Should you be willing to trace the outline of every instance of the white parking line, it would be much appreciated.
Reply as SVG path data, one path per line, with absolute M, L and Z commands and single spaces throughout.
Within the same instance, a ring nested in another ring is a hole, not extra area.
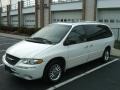
M 65 85 L 77 79 L 82 78 L 82 77 L 87 75 L 93 72 L 106 66 L 114 62 L 119 60 L 120 59 L 115 59 L 109 62 L 99 66 L 88 71 L 82 74 L 76 76 L 72 78 L 61 83 L 47 89 L 48 90 L 53 90 Z

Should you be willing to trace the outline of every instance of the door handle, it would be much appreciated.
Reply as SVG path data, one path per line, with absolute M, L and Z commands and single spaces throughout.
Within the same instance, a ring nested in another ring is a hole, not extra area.
M 88 48 L 88 45 L 84 47 L 84 48 Z
M 91 44 L 90 47 L 93 47 L 93 44 Z

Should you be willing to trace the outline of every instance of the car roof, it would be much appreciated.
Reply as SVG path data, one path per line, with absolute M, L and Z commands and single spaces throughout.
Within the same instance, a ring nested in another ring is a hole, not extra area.
M 82 22 L 72 23 L 61 23 L 63 22 L 53 23 L 55 24 L 68 25 L 76 26 L 79 25 L 87 25 L 85 24 L 89 25 L 90 24 L 91 25 L 92 24 L 96 25 L 94 24 L 98 25 L 96 24 L 100 25 L 104 25 L 108 26 L 106 24 L 93 21 L 86 21 Z

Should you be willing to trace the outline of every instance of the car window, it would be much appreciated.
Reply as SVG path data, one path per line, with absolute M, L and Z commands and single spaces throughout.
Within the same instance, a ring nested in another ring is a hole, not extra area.
M 112 32 L 111 31 L 107 26 L 103 25 L 98 25 L 97 27 L 101 29 L 101 33 L 100 34 L 102 37 L 103 38 L 111 37 L 112 36 Z
M 85 31 L 84 31 L 82 26 L 77 26 L 75 27 L 74 27 L 68 36 L 66 40 L 67 41 L 71 43 L 69 44 L 76 44 L 81 43 L 85 41 Z
M 99 30 L 95 28 L 97 27 L 94 25 L 84 25 L 84 28 L 86 32 L 87 37 L 87 41 L 90 41 L 95 40 L 96 34 Z
M 101 39 L 106 38 L 112 36 L 112 34 L 108 27 L 104 25 L 84 25 L 84 28 L 86 32 L 87 37 L 87 41 L 89 41 Z

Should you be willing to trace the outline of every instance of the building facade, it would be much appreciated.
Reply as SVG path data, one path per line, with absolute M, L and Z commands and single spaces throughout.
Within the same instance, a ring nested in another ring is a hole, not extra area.
M 83 17 L 83 0 L 51 0 L 34 0 L 37 2 L 33 4 L 32 3 L 31 1 L 29 6 L 27 2 L 24 2 L 24 4 L 22 8 L 21 6 L 22 12 L 22 19 L 23 19 L 22 23 L 24 23 L 20 26 L 31 28 L 40 27 L 42 27 L 50 23 L 63 22 L 79 22 L 84 20 Z M 96 16 L 95 14 L 96 21 L 108 24 L 109 25 L 110 25 L 116 37 L 115 38 L 120 40 L 120 35 L 118 38 L 118 34 L 120 34 L 119 27 L 120 29 L 120 0 L 97 0 L 96 5 Z M 19 22 L 18 3 L 16 5 L 12 5 L 11 7 L 10 14 L 8 14 L 7 10 L 4 8 L 3 7 L 3 11 L 1 15 L 2 16 L 1 20 L 3 25 L 8 25 L 9 19 L 11 25 L 16 27 L 19 26 Z M 10 15 L 10 19 L 6 18 L 8 17 L 7 15 Z

